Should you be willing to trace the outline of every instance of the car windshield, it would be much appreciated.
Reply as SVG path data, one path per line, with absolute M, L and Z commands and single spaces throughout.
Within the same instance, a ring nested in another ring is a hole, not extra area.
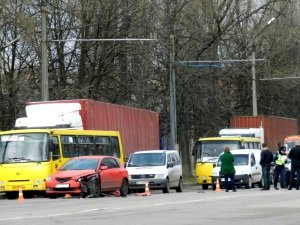
M 217 157 L 223 152 L 225 147 L 229 147 L 231 149 L 239 149 L 240 147 L 240 142 L 238 141 L 220 140 L 216 140 L 214 141 L 203 141 L 202 144 L 202 156 L 205 157 Z
M 10 134 L 0 135 L 0 163 L 18 163 L 49 161 L 48 146 L 48 134 L 44 133 L 21 133 L 19 134 Z
M 249 155 L 247 154 L 234 154 L 234 166 L 239 166 L 248 165 L 249 159 Z M 219 158 L 217 166 L 221 166 L 221 162 L 220 158 Z
M 137 167 L 154 166 L 161 166 L 165 165 L 166 155 L 165 153 L 140 153 L 136 154 L 132 154 L 128 162 L 128 167 Z
M 99 160 L 97 159 L 71 159 L 65 163 L 61 168 L 61 170 L 96 170 Z

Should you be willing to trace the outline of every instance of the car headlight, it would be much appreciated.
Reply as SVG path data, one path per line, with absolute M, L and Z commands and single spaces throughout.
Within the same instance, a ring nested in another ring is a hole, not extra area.
M 37 179 L 36 179 L 32 182 L 36 185 L 41 184 L 43 183 L 43 179 L 39 178 Z
M 83 177 L 80 177 L 76 179 L 76 182 L 81 182 L 83 179 Z
M 4 185 L 4 181 L 1 181 L 0 179 L 0 185 L 3 186 Z
M 47 177 L 45 180 L 45 181 L 50 182 L 52 181 L 51 177 Z
M 164 178 L 164 174 L 157 174 L 154 176 L 158 179 L 163 179 Z

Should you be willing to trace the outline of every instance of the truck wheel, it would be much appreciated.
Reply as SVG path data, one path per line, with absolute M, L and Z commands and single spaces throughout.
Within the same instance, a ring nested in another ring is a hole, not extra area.
M 169 180 L 167 177 L 166 182 L 166 184 L 163 190 L 163 193 L 169 193 L 170 191 Z
M 208 188 L 208 184 L 202 184 L 202 188 L 203 190 L 207 190 Z
M 183 192 L 183 182 L 181 177 L 179 180 L 178 186 L 176 188 L 176 192 Z
M 246 188 L 247 189 L 253 188 L 252 187 L 252 180 L 251 176 L 249 176 L 247 181 Z

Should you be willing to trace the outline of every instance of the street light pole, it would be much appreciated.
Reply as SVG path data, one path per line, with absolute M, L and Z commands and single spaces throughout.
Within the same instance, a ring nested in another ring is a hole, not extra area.
M 48 67 L 47 40 L 47 6 L 45 0 L 42 0 L 41 9 L 41 18 L 42 22 L 41 27 L 42 31 L 41 46 L 41 91 L 42 101 L 47 101 L 49 100 L 49 96 L 48 77 Z
M 171 149 L 176 149 L 177 137 L 177 133 L 176 114 L 176 93 L 175 74 L 175 54 L 174 39 L 174 35 L 170 35 L 171 50 L 170 55 L 170 145 Z
M 253 116 L 257 116 L 258 115 L 257 104 L 257 99 L 256 82 L 256 77 L 255 60 L 255 51 L 253 51 L 252 56 L 252 98 L 253 112 Z

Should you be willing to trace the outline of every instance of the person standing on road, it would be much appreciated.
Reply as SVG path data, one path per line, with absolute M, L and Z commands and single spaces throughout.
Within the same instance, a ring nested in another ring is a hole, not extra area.
M 285 153 L 285 147 L 283 146 L 281 146 L 278 151 L 274 156 L 275 167 L 274 174 L 274 189 L 279 190 L 279 189 L 277 186 L 279 178 L 280 177 L 281 188 L 286 188 L 286 177 L 285 172 L 286 174 L 285 166 L 286 160 L 287 162 L 287 157 Z
M 234 161 L 234 157 L 232 153 L 230 151 L 229 147 L 225 147 L 224 150 L 224 152 L 220 157 L 221 164 L 220 175 L 223 175 L 225 179 L 225 184 L 226 192 L 230 191 L 228 190 L 231 189 L 232 189 L 233 192 L 236 192 L 235 183 L 235 174 Z M 230 182 L 229 180 L 230 178 Z
M 262 146 L 263 147 L 261 153 L 260 165 L 262 166 L 262 170 L 263 188 L 260 190 L 270 190 L 270 182 L 271 184 L 270 177 L 271 164 L 273 161 L 273 154 L 269 148 L 268 148 L 266 143 L 263 143 Z
M 291 149 L 288 155 L 288 158 L 291 159 L 291 169 L 290 180 L 290 184 L 288 190 L 291 190 L 293 185 L 293 181 L 294 179 L 295 173 L 297 173 L 296 186 L 296 190 L 299 190 L 300 180 L 300 145 L 297 145 Z

